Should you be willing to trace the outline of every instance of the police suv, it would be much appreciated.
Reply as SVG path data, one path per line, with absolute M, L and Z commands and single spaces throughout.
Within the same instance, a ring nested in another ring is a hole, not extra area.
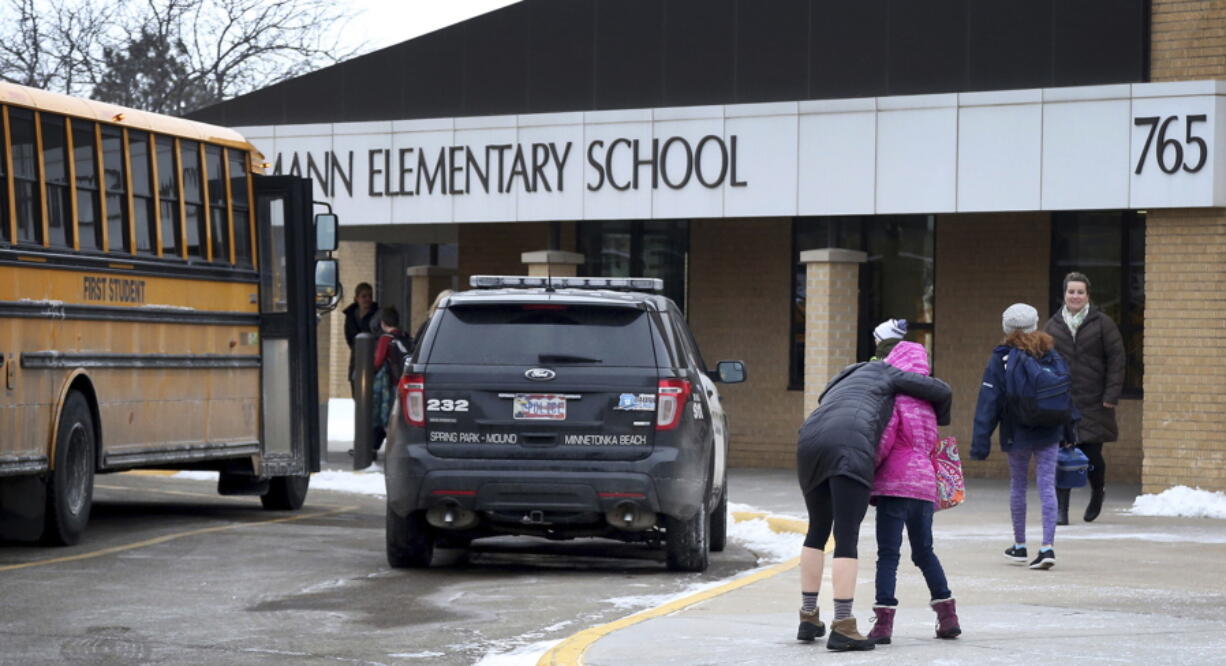
M 664 547 L 670 570 L 705 571 L 709 552 L 724 549 L 727 523 L 726 461 L 728 429 L 715 382 L 744 382 L 746 370 L 740 361 L 722 361 L 709 371 L 678 307 L 661 294 L 662 280 L 644 278 L 561 278 L 473 275 L 470 290 L 443 299 L 427 323 L 412 357 L 407 359 L 389 429 L 385 469 L 387 488 L 387 558 L 392 567 L 428 566 L 436 543 L 461 546 L 481 537 L 512 534 L 550 538 L 603 537 Z

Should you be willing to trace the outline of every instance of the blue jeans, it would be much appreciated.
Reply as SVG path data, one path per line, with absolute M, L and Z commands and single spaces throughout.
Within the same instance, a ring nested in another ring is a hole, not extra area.
M 881 495 L 877 498 L 876 523 L 878 554 L 876 573 L 876 604 L 894 606 L 899 604 L 895 596 L 897 571 L 899 564 L 903 529 L 905 525 L 910 544 L 912 562 L 921 569 L 933 600 L 947 599 L 952 596 L 942 567 L 933 550 L 932 525 L 934 505 L 931 501 Z

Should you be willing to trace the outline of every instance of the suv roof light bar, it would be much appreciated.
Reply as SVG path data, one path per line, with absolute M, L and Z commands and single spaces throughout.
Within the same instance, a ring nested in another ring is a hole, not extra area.
M 596 277 L 554 277 L 532 276 L 472 275 L 469 281 L 471 288 L 540 288 L 555 289 L 559 288 L 625 291 L 663 292 L 663 279 L 635 277 L 624 278 Z

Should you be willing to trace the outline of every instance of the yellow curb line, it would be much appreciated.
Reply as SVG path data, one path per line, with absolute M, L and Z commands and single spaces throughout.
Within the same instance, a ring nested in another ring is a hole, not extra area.
M 699 603 L 760 581 L 773 577 L 797 567 L 801 559 L 797 557 L 719 586 L 702 591 L 655 608 L 645 610 L 609 623 L 586 629 L 565 639 L 546 652 L 538 662 L 538 666 L 578 666 L 584 663 L 582 659 L 587 650 L 597 641 L 613 632 L 647 620 L 671 614 Z M 807 532 L 807 521 L 771 516 L 763 512 L 730 512 L 736 522 L 758 519 L 765 519 L 773 532 L 780 533 L 794 533 L 803 534 Z
M 89 559 L 158 544 L 181 538 L 259 525 L 266 525 L 327 516 L 349 511 L 356 510 L 358 506 L 344 506 L 332 510 L 252 522 L 246 522 L 193 530 L 165 535 L 139 542 L 106 548 L 86 553 L 4 566 L 0 566 L 0 572 Z

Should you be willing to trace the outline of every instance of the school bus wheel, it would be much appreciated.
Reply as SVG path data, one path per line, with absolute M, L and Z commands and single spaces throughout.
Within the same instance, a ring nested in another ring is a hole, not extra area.
M 48 476 L 43 538 L 45 542 L 54 545 L 72 545 L 78 542 L 88 522 L 91 507 L 95 465 L 95 433 L 92 415 L 88 402 L 82 393 L 74 390 L 69 393 L 61 412 L 55 446 L 54 468 Z
M 284 476 L 271 478 L 269 484 L 269 490 L 260 496 L 263 507 L 268 510 L 285 510 L 294 511 L 300 509 L 303 505 L 308 491 L 310 476 Z

